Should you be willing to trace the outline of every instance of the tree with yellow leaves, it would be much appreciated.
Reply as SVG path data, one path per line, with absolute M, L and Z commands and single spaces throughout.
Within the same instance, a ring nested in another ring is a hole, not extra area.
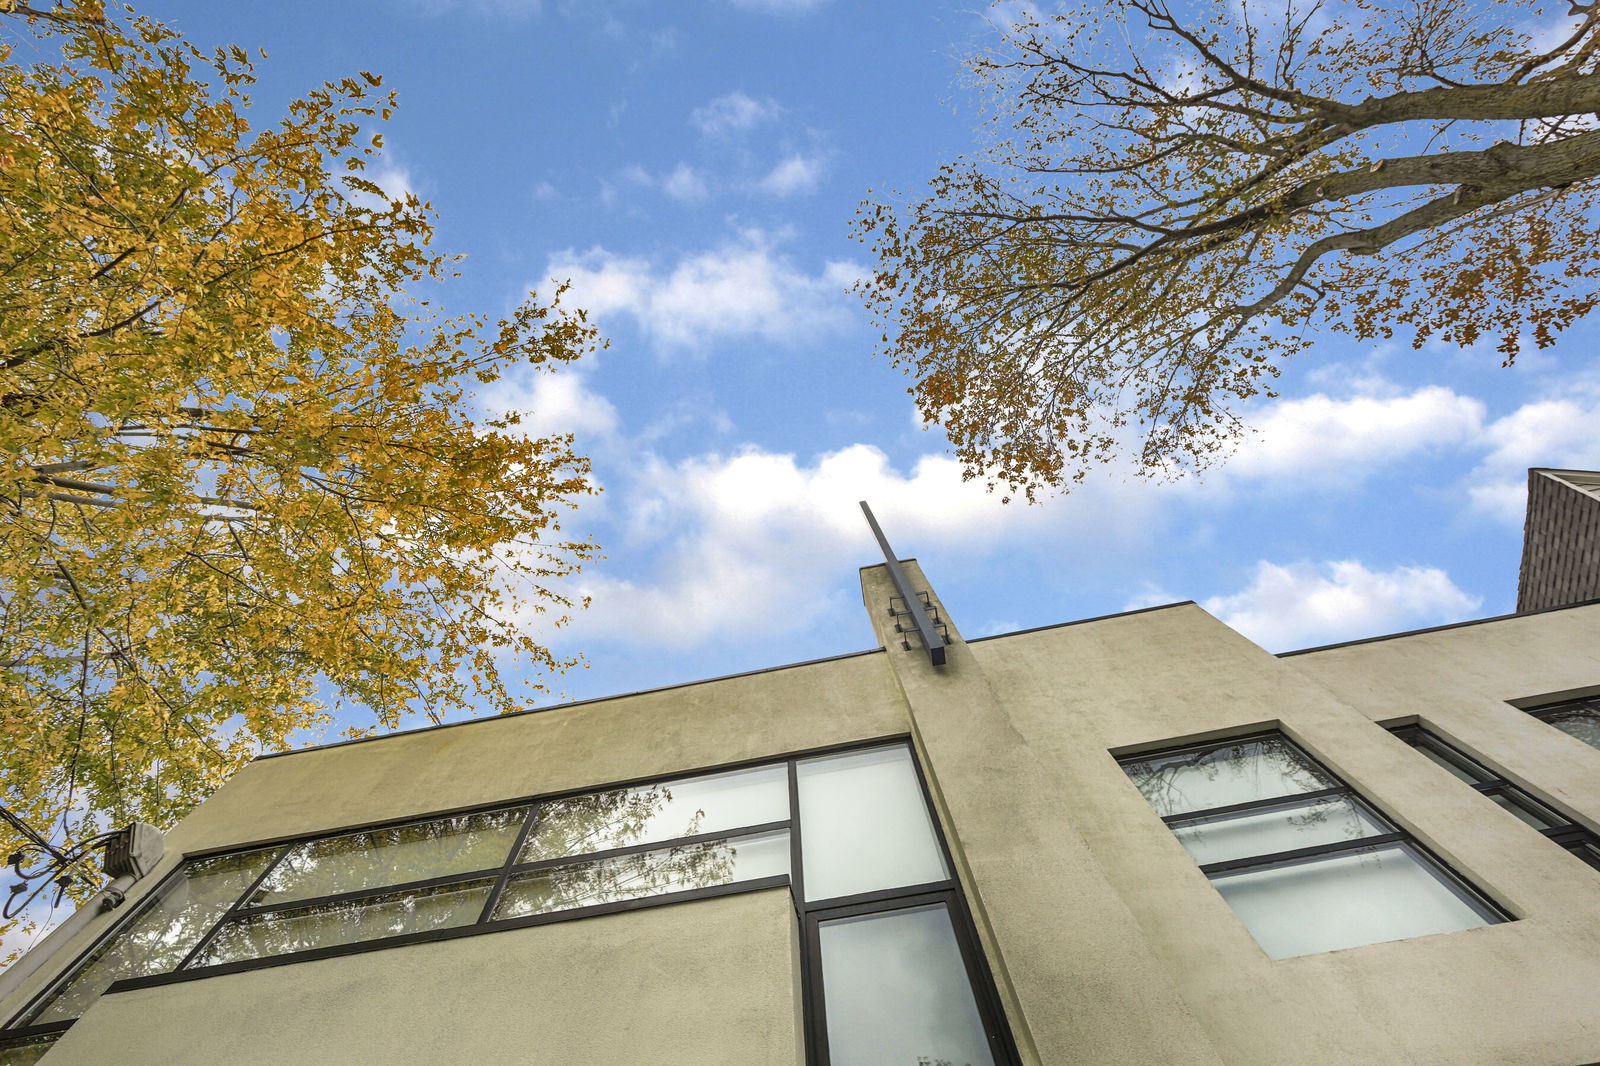
M 1028 495 L 1072 485 L 1096 464 L 1127 458 L 1143 475 L 1170 475 L 1223 458 L 1240 432 L 1237 405 L 1270 390 L 1283 359 L 1306 348 L 1305 327 L 1322 325 L 1365 340 L 1405 333 L 1416 347 L 1434 339 L 1465 346 L 1493 337 L 1508 364 L 1527 343 L 1543 347 L 1600 301 L 1600 249 L 1594 211 L 1600 179 L 1600 5 L 1456 0 L 1080 0 L 1047 16 L 1017 15 L 1003 25 L 1001 45 L 971 65 L 993 106 L 985 150 L 941 169 L 920 201 L 868 200 L 856 231 L 879 255 L 880 269 L 859 286 L 883 327 L 886 355 L 917 379 L 913 392 L 924 417 L 946 428 L 968 474 Z
M 372 74 L 331 82 L 295 100 L 279 123 L 257 127 L 246 118 L 253 65 L 238 47 L 204 55 L 164 25 L 128 13 L 110 18 L 87 0 L 44 11 L 5 0 L 0 12 L 0 124 L 0 804 L 58 837 L 136 818 L 165 825 L 255 754 L 331 722 L 335 710 L 361 709 L 364 730 L 393 727 L 409 713 L 520 709 L 528 699 L 501 679 L 504 660 L 547 674 L 567 666 L 516 624 L 528 611 L 559 619 L 570 606 L 558 584 L 594 552 L 591 545 L 562 537 L 559 520 L 591 486 L 570 438 L 529 435 L 513 416 L 473 421 L 470 390 L 522 365 L 548 371 L 592 349 L 597 338 L 582 314 L 532 297 L 506 321 L 436 316 L 419 287 L 449 274 L 449 259 L 429 249 L 430 209 L 411 193 L 391 194 L 363 175 L 382 145 L 371 131 L 395 105 Z

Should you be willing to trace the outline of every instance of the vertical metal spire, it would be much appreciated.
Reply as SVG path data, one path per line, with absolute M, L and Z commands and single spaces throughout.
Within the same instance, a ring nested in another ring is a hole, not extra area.
M 907 613 L 912 619 L 928 653 L 930 661 L 936 667 L 945 665 L 946 651 L 943 637 L 935 630 L 928 616 L 928 611 L 917 594 L 912 589 L 908 578 L 896 555 L 893 551 L 866 501 L 860 501 L 860 506 L 884 556 L 887 568 L 896 591 L 906 605 Z

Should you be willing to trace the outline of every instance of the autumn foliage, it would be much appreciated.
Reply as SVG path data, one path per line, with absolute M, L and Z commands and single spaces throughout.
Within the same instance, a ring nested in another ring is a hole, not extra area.
M 883 327 L 885 354 L 917 380 L 912 390 L 924 417 L 945 427 L 969 475 L 1032 496 L 1076 482 L 1097 464 L 1128 461 L 1139 474 L 1170 475 L 1226 457 L 1240 431 L 1239 406 L 1270 391 L 1283 359 L 1306 348 L 1308 327 L 1339 329 L 1357 338 L 1495 345 L 1507 364 L 1526 346 L 1544 346 L 1600 302 L 1600 250 L 1594 210 L 1600 179 L 1600 15 L 1596 5 L 1442 0 L 1191 0 L 1082 0 L 1037 17 L 997 4 L 1001 43 L 971 63 L 991 110 L 982 151 L 941 168 L 921 199 L 874 198 L 863 205 L 856 228 L 881 265 L 859 288 Z
M 569 438 L 531 436 L 512 417 L 477 419 L 470 391 L 519 366 L 547 370 L 577 358 L 597 342 L 582 313 L 531 298 L 505 321 L 437 316 L 426 298 L 451 265 L 431 247 L 429 206 L 370 178 L 394 99 L 370 73 L 329 83 L 292 102 L 280 122 L 259 124 L 248 109 L 253 63 L 238 47 L 204 55 L 161 24 L 126 14 L 107 20 L 83 3 L 46 18 L 0 3 L 0 166 L 0 801 L 44 828 L 141 819 L 166 824 L 253 755 L 341 717 L 360 732 L 395 726 L 407 715 L 520 709 L 532 690 L 508 687 L 504 663 L 544 674 L 564 667 L 518 620 L 571 607 L 555 585 L 593 554 L 591 545 L 562 537 L 559 518 L 591 488 Z

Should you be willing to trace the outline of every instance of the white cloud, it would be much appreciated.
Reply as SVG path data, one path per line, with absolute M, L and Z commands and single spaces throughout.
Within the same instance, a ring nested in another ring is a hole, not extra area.
M 761 123 L 775 119 L 782 112 L 780 107 L 772 98 L 757 99 L 738 89 L 713 100 L 691 112 L 690 121 L 704 134 L 711 136 L 724 136 L 748 130 Z
M 907 468 L 898 468 L 873 445 L 855 444 L 810 459 L 748 447 L 732 454 L 709 454 L 671 463 L 649 456 L 624 486 L 609 480 L 611 516 L 618 525 L 605 539 L 612 558 L 637 561 L 628 576 L 611 576 L 603 563 L 567 588 L 570 595 L 592 597 L 592 608 L 576 616 L 564 640 L 576 647 L 617 642 L 681 648 L 778 638 L 822 624 L 851 626 L 864 646 L 868 631 L 860 623 L 853 568 L 879 557 L 857 502 L 865 499 L 899 548 L 915 545 L 923 560 L 957 550 L 976 564 L 994 554 L 1017 551 L 1041 552 L 1043 558 L 1103 557 L 1158 534 L 1160 501 L 1144 487 L 1104 482 L 1080 489 L 1073 508 L 1032 508 L 1004 504 L 975 481 L 963 481 L 955 459 L 924 454 Z M 1003 624 L 969 619 L 974 637 Z
M 976 483 L 962 481 L 957 463 L 944 456 L 923 456 L 906 474 L 894 469 L 879 449 L 858 443 L 802 465 L 794 456 L 751 449 L 730 456 L 708 455 L 673 464 L 653 461 L 640 473 L 628 504 L 627 554 L 638 558 L 653 544 L 662 548 L 654 576 L 639 580 L 595 576 L 578 583 L 594 604 L 572 622 L 577 641 L 618 638 L 688 648 L 714 639 L 799 628 L 853 596 L 840 580 L 853 564 L 873 559 L 876 550 L 857 503 L 865 498 L 895 538 L 925 547 L 959 545 L 978 551 L 993 549 L 998 539 L 1037 534 L 1046 523 L 1060 524 L 1041 509 L 1007 507 Z M 1107 524 L 1106 508 L 1086 524 Z M 773 618 L 772 604 L 784 603 L 784 617 Z
M 643 167 L 636 164 L 628 165 L 621 173 L 621 178 L 631 184 L 647 188 L 658 189 L 666 195 L 679 201 L 688 202 L 703 200 L 709 195 L 709 187 L 704 177 L 686 163 L 680 161 L 672 170 L 659 176 L 654 175 Z M 615 201 L 614 188 L 608 206 Z
M 681 256 L 673 265 L 662 265 L 646 258 L 621 255 L 598 246 L 583 252 L 568 250 L 550 258 L 545 277 L 572 280 L 572 302 L 598 316 L 629 315 L 659 347 L 687 349 L 734 337 L 757 337 L 776 344 L 798 343 L 839 329 L 848 322 L 853 308 L 846 291 L 863 269 L 854 263 L 830 260 L 815 274 L 804 273 L 777 251 L 771 238 L 760 230 L 746 230 L 715 248 Z
M 1600 389 L 1586 388 L 1583 382 L 1571 383 L 1566 397 L 1528 403 L 1489 425 L 1484 436 L 1492 449 L 1472 475 L 1469 490 L 1474 506 L 1507 522 L 1521 522 L 1525 511 L 1527 468 L 1537 466 L 1576 469 L 1600 469 Z
M 503 379 L 477 389 L 477 404 L 488 414 L 498 417 L 514 411 L 522 416 L 520 428 L 532 437 L 562 433 L 609 436 L 617 432 L 618 414 L 609 400 L 589 388 L 586 375 L 579 368 L 563 368 L 557 371 L 529 373 Z
M 411 0 L 412 5 L 428 15 L 439 16 L 458 11 L 467 11 L 486 17 L 502 17 L 516 19 L 529 18 L 540 13 L 543 6 L 541 0 Z
M 669 197 L 682 201 L 691 202 L 705 199 L 709 193 L 706 181 L 700 174 L 681 161 L 673 170 L 660 179 L 660 189 Z
M 729 0 L 734 7 L 751 11 L 778 14 L 795 14 L 807 12 L 822 7 L 829 0 Z
M 821 159 L 794 154 L 785 158 L 757 183 L 757 187 L 764 192 L 781 198 L 814 191 L 820 182 L 823 168 Z
M 1356 396 L 1339 400 L 1324 394 L 1273 402 L 1225 469 L 1226 475 L 1257 478 L 1314 477 L 1322 484 L 1328 479 L 1355 480 L 1382 463 L 1399 461 L 1412 453 L 1470 442 L 1481 433 L 1486 412 L 1482 402 L 1439 386 L 1429 386 L 1407 393 Z
M 1383 573 L 1371 570 L 1358 561 L 1346 560 L 1321 564 L 1297 563 L 1284 566 L 1265 561 L 1258 562 L 1251 584 L 1240 593 L 1209 598 L 1201 604 L 1210 612 L 1257 643 L 1272 650 L 1284 650 L 1453 621 L 1475 610 L 1481 601 L 1458 588 L 1444 571 L 1430 567 L 1400 566 Z

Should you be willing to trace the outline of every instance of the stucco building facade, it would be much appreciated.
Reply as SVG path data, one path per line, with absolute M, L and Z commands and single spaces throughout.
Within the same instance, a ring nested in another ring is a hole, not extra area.
M 943 626 L 946 663 L 933 666 L 880 564 L 860 573 L 877 649 L 694 684 L 258 758 L 166 836 L 166 857 L 117 910 L 96 919 L 2 1004 L 16 1062 L 93 1066 L 467 1063 L 581 1066 L 1193 1064 L 1197 1066 L 1581 1066 L 1600 1058 L 1600 603 L 1588 602 L 1286 654 L 1271 655 L 1190 602 L 967 641 L 913 561 L 904 568 Z

